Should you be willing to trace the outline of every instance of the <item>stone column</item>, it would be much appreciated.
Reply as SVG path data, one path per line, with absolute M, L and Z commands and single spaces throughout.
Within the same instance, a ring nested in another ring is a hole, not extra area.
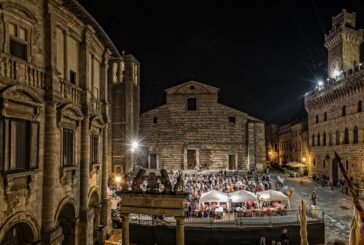
M 129 245 L 129 223 L 130 219 L 129 214 L 121 214 L 122 220 L 122 245 Z
M 43 189 L 42 221 L 42 231 L 50 231 L 54 229 L 54 225 L 55 211 L 56 209 L 55 204 L 54 191 L 56 176 L 55 171 L 59 169 L 59 163 L 57 157 L 57 142 L 60 140 L 57 134 L 56 107 L 54 102 L 48 102 L 45 107 L 45 129 L 44 150 Z
M 177 216 L 179 217 L 175 217 L 176 221 L 176 245 L 184 245 L 185 243 L 184 229 L 185 227 L 185 217 L 181 216 Z
M 89 170 L 90 154 L 90 145 L 89 122 L 89 113 L 86 111 L 84 114 L 84 119 L 82 120 L 81 131 L 81 150 L 80 173 L 80 211 L 79 234 L 79 245 L 85 245 L 89 243 L 88 238 L 88 233 L 92 231 L 90 231 L 88 229 L 89 218 L 88 207 L 89 177 L 90 168 Z
M 108 219 L 107 221 L 109 209 L 108 204 L 108 197 L 107 193 L 108 187 L 108 177 L 107 172 L 108 172 L 107 168 L 108 164 L 108 143 L 107 145 L 108 139 L 108 124 L 106 123 L 104 128 L 103 131 L 103 148 L 102 169 L 102 179 L 101 192 L 101 196 L 102 206 L 100 216 L 100 223 L 104 225 L 108 225 Z

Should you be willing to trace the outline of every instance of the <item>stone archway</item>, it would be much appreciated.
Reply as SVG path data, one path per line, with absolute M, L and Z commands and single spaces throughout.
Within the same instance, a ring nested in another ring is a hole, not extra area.
M 21 245 L 30 244 L 34 243 L 35 235 L 31 226 L 28 224 L 24 222 L 20 222 L 15 224 L 7 230 L 4 236 L 2 241 L 0 241 L 0 245 Z
M 76 232 L 76 226 L 75 211 L 73 205 L 69 203 L 66 203 L 62 208 L 58 216 L 58 220 L 57 220 L 60 227 L 62 227 L 62 231 L 64 238 L 63 237 L 62 245 L 73 245 L 75 244 Z
M 88 229 L 91 231 L 92 230 L 94 244 L 95 243 L 98 241 L 97 238 L 97 230 L 98 226 L 100 223 L 100 199 L 97 191 L 93 191 L 90 196 L 89 200 L 89 204 L 88 207 L 93 210 L 93 214 L 92 229 Z

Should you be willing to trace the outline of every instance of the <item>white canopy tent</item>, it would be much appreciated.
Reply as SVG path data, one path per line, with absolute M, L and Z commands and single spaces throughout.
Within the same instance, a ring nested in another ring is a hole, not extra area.
M 258 200 L 269 201 L 287 201 L 288 203 L 288 207 L 290 210 L 290 204 L 289 197 L 282 193 L 283 192 L 272 190 L 265 190 L 267 191 L 257 192 L 256 194 L 258 198 Z
M 254 193 L 244 190 L 239 190 L 241 191 L 236 191 L 229 194 L 230 196 L 231 202 L 243 202 L 252 201 L 256 201 L 258 200 L 256 195 Z
M 199 201 L 200 203 L 209 202 L 218 202 L 216 203 L 227 202 L 225 203 L 229 202 L 229 197 L 227 193 L 222 192 L 214 190 L 211 190 L 211 191 L 204 193 L 202 193 L 200 198 Z

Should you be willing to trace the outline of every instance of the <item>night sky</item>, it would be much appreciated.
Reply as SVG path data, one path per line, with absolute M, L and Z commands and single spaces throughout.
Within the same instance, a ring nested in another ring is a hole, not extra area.
M 331 26 L 331 16 L 336 15 L 343 8 L 357 13 L 357 24 L 364 27 L 364 1 L 358 0 L 302 0 L 232 1 L 228 0 L 215 2 L 194 0 L 172 1 L 78 0 L 89 11 L 106 31 L 120 51 L 134 54 L 141 63 L 141 111 L 143 112 L 164 103 L 165 99 L 164 89 L 189 80 L 195 80 L 221 88 L 220 100 L 222 103 L 241 110 L 267 122 L 283 123 L 305 116 L 303 101 L 304 93 L 316 86 L 316 80 L 326 79 L 327 65 L 327 52 L 324 46 L 324 34 L 328 32 Z

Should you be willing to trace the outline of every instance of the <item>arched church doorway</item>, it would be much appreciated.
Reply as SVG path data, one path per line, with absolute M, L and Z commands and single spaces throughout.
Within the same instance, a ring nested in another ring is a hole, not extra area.
M 337 186 L 338 180 L 338 162 L 334 160 L 332 162 L 332 182 L 333 186 Z
M 89 208 L 92 209 L 94 214 L 92 232 L 93 230 L 93 237 L 94 243 L 97 243 L 97 230 L 98 226 L 100 223 L 100 208 L 99 203 L 100 205 L 99 196 L 96 190 L 91 194 L 89 201 Z
M 11 227 L 6 233 L 3 239 L 3 241 L 0 241 L 0 245 L 25 245 L 32 244 L 34 241 L 34 235 L 32 229 L 27 223 L 23 222 L 19 222 Z
M 58 223 L 61 228 L 62 226 L 62 230 L 64 237 L 64 238 L 62 242 L 62 245 L 74 245 L 75 243 L 75 229 L 76 225 L 75 216 L 75 212 L 74 208 L 71 204 L 67 203 L 62 208 L 59 214 L 58 219 Z

